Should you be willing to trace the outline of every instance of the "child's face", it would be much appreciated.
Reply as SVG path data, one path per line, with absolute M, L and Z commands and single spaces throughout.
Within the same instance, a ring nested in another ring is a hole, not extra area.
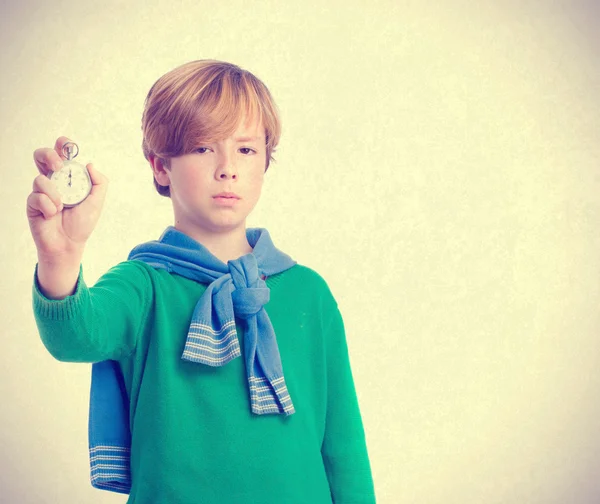
M 175 222 L 184 228 L 213 233 L 245 226 L 246 218 L 258 202 L 262 187 L 266 163 L 265 131 L 262 123 L 246 122 L 246 118 L 242 118 L 239 126 L 232 136 L 221 141 L 198 144 L 196 152 L 171 159 L 170 171 L 161 170 L 156 176 L 159 183 L 170 186 L 170 192 L 175 214 Z M 215 199 L 216 195 L 223 192 L 231 192 L 236 194 L 240 199 Z

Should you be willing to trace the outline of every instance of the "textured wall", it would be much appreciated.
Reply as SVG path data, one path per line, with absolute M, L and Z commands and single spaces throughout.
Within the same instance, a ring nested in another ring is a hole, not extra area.
M 600 13 L 599 2 L 465 2 L 355 1 L 298 2 L 188 1 L 5 1 L 0 2 L 0 117 L 2 258 L 0 384 L 0 494 L 4 503 L 124 503 L 125 497 L 91 489 L 88 472 L 87 417 L 90 366 L 55 362 L 42 346 L 31 313 L 31 284 L 36 255 L 25 215 L 25 202 L 37 172 L 31 158 L 34 148 L 51 145 L 63 133 L 79 143 L 81 160 L 90 161 L 111 180 L 105 209 L 84 256 L 85 278 L 90 284 L 140 242 L 157 238 L 172 218 L 170 202 L 154 193 L 150 171 L 141 153 L 140 117 L 146 92 L 160 75 L 186 61 L 208 57 L 230 61 L 256 73 L 269 86 L 281 110 L 284 130 L 276 161 L 267 174 L 262 199 L 247 225 L 267 226 L 277 246 L 324 276 L 338 299 L 345 320 L 357 388 L 360 398 L 380 504 L 593 504 L 600 498 L 599 355 L 600 237 L 600 40 L 593 30 Z

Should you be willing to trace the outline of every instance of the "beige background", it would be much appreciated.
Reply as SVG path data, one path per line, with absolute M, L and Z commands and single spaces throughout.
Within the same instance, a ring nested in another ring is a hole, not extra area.
M 269 86 L 281 110 L 284 128 L 276 162 L 268 172 L 263 197 L 247 225 L 268 227 L 277 246 L 322 274 L 332 288 L 344 315 L 379 503 L 458 504 L 472 503 L 591 504 L 600 500 L 600 375 L 599 369 L 600 226 L 600 38 L 592 33 L 600 14 L 599 2 L 523 2 L 467 1 L 425 2 L 370 0 L 312 2 L 178 1 L 1 1 L 0 6 L 0 114 L 2 267 L 0 298 L 3 343 L 0 358 L 0 493 L 3 503 L 124 503 L 125 496 L 94 490 L 88 482 L 87 423 L 90 366 L 55 362 L 42 346 L 31 313 L 31 284 L 36 255 L 25 215 L 25 202 L 36 173 L 31 153 L 64 134 L 80 143 L 82 162 L 91 161 L 112 180 L 105 209 L 84 257 L 85 278 L 91 284 L 140 242 L 155 239 L 171 221 L 171 203 L 155 193 L 141 150 L 140 120 L 145 95 L 158 76 L 186 61 L 208 57 L 231 61 L 255 73 Z

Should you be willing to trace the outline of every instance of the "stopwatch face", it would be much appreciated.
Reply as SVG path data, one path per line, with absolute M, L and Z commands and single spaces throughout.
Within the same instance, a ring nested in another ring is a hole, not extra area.
M 62 169 L 56 172 L 52 172 L 49 177 L 54 183 L 59 192 L 62 202 L 65 207 L 70 207 L 75 206 L 82 202 L 90 194 L 92 187 L 92 183 L 87 168 L 79 163 L 74 161 L 64 160 Z

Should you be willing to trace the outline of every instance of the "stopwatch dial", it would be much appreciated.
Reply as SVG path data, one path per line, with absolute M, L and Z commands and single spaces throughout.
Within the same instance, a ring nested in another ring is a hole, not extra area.
M 89 194 L 92 188 L 92 184 L 86 167 L 76 162 L 65 160 L 63 163 L 63 168 L 57 172 L 53 172 L 50 177 L 57 188 L 61 197 L 62 202 L 65 207 L 74 206 L 82 202 Z

